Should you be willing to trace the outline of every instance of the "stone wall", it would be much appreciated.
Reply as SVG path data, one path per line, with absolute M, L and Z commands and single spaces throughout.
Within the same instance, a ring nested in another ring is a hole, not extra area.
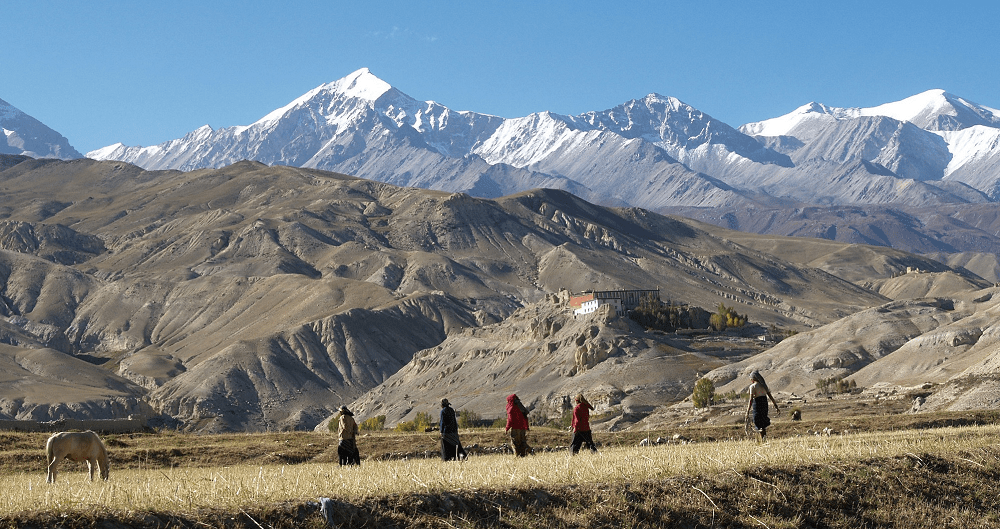
M 43 422 L 22 420 L 0 420 L 0 431 L 53 432 L 75 430 L 90 430 L 100 433 L 129 433 L 146 431 L 148 429 L 145 418 L 132 418 L 128 419 L 109 419 L 105 420 L 95 419 L 90 420 L 64 419 Z

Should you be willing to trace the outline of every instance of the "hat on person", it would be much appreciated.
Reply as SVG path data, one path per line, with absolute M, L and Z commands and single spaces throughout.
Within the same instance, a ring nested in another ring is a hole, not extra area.
M 449 401 L 445 398 L 446 399 L 442 399 L 441 403 L 442 407 L 446 407 L 450 405 Z

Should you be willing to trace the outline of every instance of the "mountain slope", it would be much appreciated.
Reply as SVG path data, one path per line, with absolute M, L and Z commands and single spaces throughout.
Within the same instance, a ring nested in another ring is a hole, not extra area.
M 2 340 L 20 347 L 45 347 L 98 365 L 133 384 L 143 401 L 184 429 L 211 431 L 311 428 L 339 406 L 359 398 L 406 366 L 417 352 L 435 347 L 465 330 L 498 323 L 520 308 L 564 289 L 575 292 L 595 288 L 660 288 L 664 298 L 712 309 L 720 303 L 736 306 L 753 321 L 795 328 L 818 326 L 888 300 L 862 284 L 896 274 L 903 265 L 930 269 L 934 262 L 911 255 L 904 260 L 886 256 L 878 270 L 868 264 L 890 250 L 871 248 L 867 259 L 831 267 L 793 263 L 776 255 L 782 246 L 757 249 L 713 234 L 710 227 L 633 208 L 605 208 L 557 190 L 534 190 L 490 200 L 443 192 L 400 187 L 322 171 L 249 162 L 195 171 L 148 171 L 120 162 L 28 160 L 0 172 L 0 198 L 6 206 L 8 237 L 0 237 L 0 285 L 5 293 L 0 309 Z M 29 413 L 16 395 L 0 390 L 0 404 L 12 418 Z M 56 417 L 62 410 L 55 401 L 31 407 L 32 417 Z M 558 353 L 576 355 L 572 339 Z M 826 253 L 836 252 L 837 244 L 820 240 Z
M 761 355 L 713 370 L 707 376 L 716 382 L 720 392 L 745 388 L 748 373 L 755 368 L 764 372 L 772 389 L 799 395 L 816 393 L 816 383 L 822 379 L 844 378 L 873 393 L 887 394 L 916 388 L 928 391 L 927 406 L 920 400 L 915 404 L 921 409 L 974 409 L 992 406 L 998 399 L 994 353 L 997 346 L 995 323 L 997 307 L 996 287 L 985 290 L 951 291 L 948 295 L 898 301 L 858 313 L 818 329 L 791 337 Z M 909 274 L 903 281 L 925 281 L 927 274 Z
M 11 154 L 28 156 L 36 158 L 54 158 L 67 159 L 84 157 L 73 148 L 65 137 L 6 102 L 0 99 L 0 142 L 0 154 Z

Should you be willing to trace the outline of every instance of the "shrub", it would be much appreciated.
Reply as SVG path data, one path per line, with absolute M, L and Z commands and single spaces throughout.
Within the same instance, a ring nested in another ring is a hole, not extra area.
M 846 380 L 842 377 L 832 377 L 828 378 L 822 378 L 816 382 L 816 387 L 821 394 L 840 393 L 849 393 L 854 391 L 857 387 L 856 382 L 852 380 L 850 381 Z
M 332 418 L 328 424 L 328 429 L 330 432 L 335 434 L 338 433 L 339 427 L 340 417 L 339 413 Z
M 696 382 L 692 396 L 692 400 L 695 406 L 696 407 L 701 408 L 706 407 L 711 405 L 714 392 L 714 385 L 710 379 L 702 378 Z
M 375 417 L 372 417 L 363 421 L 359 426 L 360 430 L 372 431 L 376 431 L 384 429 L 385 425 L 386 417 L 385 415 L 379 415 Z
M 571 409 L 564 410 L 559 418 L 552 421 L 552 426 L 562 429 L 570 428 L 573 418 L 573 410 Z
M 405 432 L 411 432 L 424 431 L 431 426 L 432 422 L 430 414 L 425 412 L 418 412 L 413 420 L 398 423 L 395 427 L 396 431 Z
M 730 402 L 746 400 L 748 399 L 748 395 L 745 391 L 741 393 L 736 392 L 734 389 L 728 392 L 723 394 L 716 393 L 712 397 L 712 401 L 716 403 L 726 401 Z
M 476 412 L 469 410 L 461 410 L 458 414 L 458 424 L 460 428 L 469 428 L 477 426 L 481 420 L 481 417 Z

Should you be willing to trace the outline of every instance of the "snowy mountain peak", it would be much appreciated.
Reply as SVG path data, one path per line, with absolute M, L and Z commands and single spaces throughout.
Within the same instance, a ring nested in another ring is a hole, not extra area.
M 843 109 L 832 108 L 816 102 L 811 102 L 799 107 L 790 113 L 785 115 L 763 121 L 745 124 L 738 129 L 746 135 L 773 137 L 788 135 L 791 130 L 801 123 L 814 120 L 829 120 L 842 119 L 848 117 Z
M 5 101 L 0 98 L 0 121 L 10 120 L 22 113 L 18 109 L 14 107 Z
M 743 125 L 740 130 L 748 134 L 760 136 L 785 136 L 795 127 L 803 123 L 818 119 L 825 120 L 844 120 L 865 117 L 886 117 L 903 122 L 909 122 L 927 131 L 949 131 L 960 130 L 979 125 L 991 127 L 1000 127 L 1000 111 L 982 106 L 939 89 L 932 89 L 898 101 L 867 108 L 836 108 L 813 102 L 802 106 L 786 115 L 759 122 Z
M 238 127 L 238 133 L 255 126 L 267 126 L 275 123 L 294 109 L 305 106 L 317 98 L 356 99 L 368 102 L 374 102 L 392 89 L 390 85 L 370 72 L 369 68 L 362 68 L 334 82 L 321 85 L 300 96 L 288 104 L 271 112 L 249 127 Z
M 362 68 L 341 79 L 328 84 L 319 88 L 337 92 L 347 97 L 357 98 L 372 101 L 376 100 L 392 88 L 390 85 L 370 72 L 369 68 Z
M 922 128 L 932 131 L 960 130 L 977 125 L 996 127 L 1000 126 L 1000 112 L 977 104 L 939 89 L 933 89 L 904 99 L 900 101 L 866 109 L 860 109 L 862 115 L 886 116 L 903 121 L 908 121 Z
M 16 154 L 29 156 L 37 158 L 54 158 L 69 159 L 83 157 L 69 143 L 67 139 L 57 132 L 0 98 L 0 154 Z
M 933 89 L 906 98 L 902 100 L 864 109 L 858 109 L 860 115 L 871 116 L 884 116 L 903 121 L 913 121 L 923 115 L 953 115 L 957 112 L 949 99 L 958 99 L 941 89 Z

